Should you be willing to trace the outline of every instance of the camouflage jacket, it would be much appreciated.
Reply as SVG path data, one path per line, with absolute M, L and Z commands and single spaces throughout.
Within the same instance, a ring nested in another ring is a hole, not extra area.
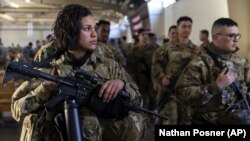
M 123 54 L 123 53 L 120 48 L 113 45 L 109 43 L 107 43 L 107 47 L 108 45 L 109 47 L 112 51 L 114 55 L 115 59 L 115 61 L 116 61 L 124 67 L 126 66 L 126 59 L 124 55 Z
M 151 78 L 154 83 L 158 81 L 161 73 L 162 73 L 166 65 L 167 65 L 166 62 L 167 61 L 165 57 L 167 52 L 167 47 L 168 47 L 170 43 L 169 42 L 165 44 L 164 44 L 158 48 L 156 50 L 153 54 L 152 59 L 151 74 Z
M 152 47 L 146 45 L 142 47 L 138 45 L 137 46 L 133 48 L 127 59 L 127 64 L 126 68 L 129 73 L 130 73 L 132 77 L 138 85 L 140 89 L 141 89 L 143 93 L 148 93 L 149 91 L 147 90 L 151 89 L 152 85 L 151 76 L 151 72 L 152 56 L 156 48 L 152 48 Z
M 124 67 L 125 65 L 126 67 L 126 60 L 120 49 L 117 47 L 116 47 L 109 43 L 105 43 L 107 44 L 100 42 L 98 42 L 98 46 L 102 51 L 104 54 L 106 58 L 108 58 L 112 59 L 117 62 Z
M 43 112 L 45 101 L 39 98 L 39 96 L 47 92 L 40 80 L 33 79 L 30 81 L 26 81 L 20 85 L 13 95 L 12 98 L 11 111 L 14 118 L 18 121 L 23 121 L 23 127 L 20 141 L 28 140 L 31 141 L 38 141 L 42 140 L 47 141 L 54 140 L 52 141 L 57 141 L 58 139 L 57 135 L 54 134 L 56 129 L 49 127 L 47 129 L 43 129 L 37 124 Z M 127 72 L 117 63 L 109 59 L 103 57 L 103 53 L 97 47 L 85 64 L 80 67 L 80 69 L 90 72 L 95 73 L 102 77 L 106 79 L 122 79 L 125 83 L 124 89 L 130 93 L 131 100 L 134 100 L 138 104 L 142 105 L 142 100 L 137 85 L 133 81 Z M 42 69 L 42 71 L 49 73 L 53 70 L 56 70 L 59 76 L 65 76 L 74 73 L 72 66 L 64 59 L 68 56 L 64 52 L 58 59 L 54 59 L 51 61 L 52 69 Z M 44 59 L 47 53 L 50 54 L 55 50 L 54 47 L 46 46 L 48 47 L 43 47 L 39 54 L 36 55 L 36 60 Z M 50 114 L 46 116 L 46 121 L 51 122 Z M 41 130 L 46 132 L 41 135 Z M 53 42 L 49 44 L 53 46 Z
M 241 87 L 241 91 L 243 95 L 246 95 L 250 80 L 250 75 L 249 66 L 246 60 L 233 53 L 228 54 L 224 55 L 220 55 L 216 54 L 216 50 L 212 42 L 208 47 L 201 48 L 201 52 L 199 54 L 195 59 L 191 61 L 189 65 L 182 74 L 179 79 L 176 85 L 177 95 L 180 102 L 181 124 L 190 124 L 196 120 L 203 120 L 209 123 L 222 124 L 240 124 L 244 122 L 238 118 L 239 114 L 238 115 L 237 111 L 241 111 L 239 107 L 236 107 L 235 113 L 227 112 L 234 102 L 238 102 L 234 91 L 231 87 L 227 87 L 223 89 L 219 89 L 215 81 L 218 75 L 222 70 L 214 60 L 208 52 L 209 51 L 213 54 L 217 56 L 218 61 L 221 65 L 226 66 L 235 73 L 237 73 L 237 79 L 240 83 Z
M 210 42 L 209 40 L 204 42 L 200 45 L 200 48 L 209 46 Z
M 173 77 L 171 76 L 176 75 L 177 71 L 180 66 L 180 64 L 185 60 L 183 59 L 192 58 L 199 52 L 199 48 L 190 41 L 189 42 L 188 44 L 181 44 L 181 43 L 177 41 L 178 42 L 167 44 L 166 49 L 166 51 L 161 53 L 162 54 L 164 54 L 165 55 L 161 58 L 166 60 L 161 62 L 165 62 L 164 65 L 165 65 L 163 70 L 161 70 L 162 67 L 159 68 L 159 78 L 163 78 L 161 77 L 166 76 Z M 179 75 L 178 73 L 177 75 Z

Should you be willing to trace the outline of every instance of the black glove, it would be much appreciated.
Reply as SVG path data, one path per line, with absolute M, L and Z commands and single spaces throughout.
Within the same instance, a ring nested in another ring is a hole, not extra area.
M 116 98 L 113 100 L 107 103 L 106 103 L 101 100 L 103 99 L 99 97 L 98 94 L 101 86 L 98 86 L 93 94 L 91 95 L 90 100 L 88 106 L 89 108 L 95 112 L 98 117 L 103 118 L 110 118 L 121 119 L 127 116 L 128 115 L 129 109 L 127 106 L 127 101 L 129 101 L 129 98 L 126 98 L 118 94 Z

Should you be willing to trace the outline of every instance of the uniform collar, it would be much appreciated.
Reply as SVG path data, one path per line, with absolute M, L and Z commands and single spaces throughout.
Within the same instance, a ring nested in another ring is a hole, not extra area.
M 206 47 L 209 51 L 218 56 L 219 58 L 224 59 L 229 59 L 232 55 L 233 51 L 232 53 L 227 53 L 223 54 L 219 52 L 219 51 L 213 43 L 212 42 L 209 44 L 210 45 Z
M 97 64 L 97 63 L 105 61 L 104 60 L 104 59 L 103 55 L 101 51 L 97 46 L 96 48 L 91 54 L 87 60 L 84 64 L 89 63 Z M 67 62 L 65 63 L 69 65 L 70 64 L 67 60 L 66 62 L 68 56 L 66 51 L 63 55 L 61 55 L 59 59 L 55 60 L 54 60 L 51 62 L 52 66 L 57 66 L 62 65 L 60 64 Z
M 174 44 L 174 46 L 178 47 L 176 46 L 181 47 L 185 47 L 193 49 L 195 46 L 190 39 L 189 42 L 185 44 L 179 42 L 181 41 L 178 40 L 175 42 L 171 44 Z

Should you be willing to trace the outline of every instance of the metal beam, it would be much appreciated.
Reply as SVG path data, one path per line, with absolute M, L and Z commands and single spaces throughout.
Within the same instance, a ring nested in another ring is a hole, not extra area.
M 11 16 L 6 14 L 1 14 L 0 12 L 0 18 L 2 18 L 9 21 L 15 21 L 16 19 L 15 18 Z
M 55 20 L 57 14 L 65 5 L 74 3 L 84 5 L 89 8 L 92 12 L 95 18 L 100 19 L 108 19 L 111 21 L 117 22 L 120 18 L 122 15 L 120 7 L 118 3 L 114 4 L 112 4 L 112 0 L 107 1 L 99 0 L 100 1 L 92 0 L 32 0 L 33 5 L 28 5 L 25 7 L 23 7 L 24 5 L 18 8 L 5 7 L 1 7 L 0 10 L 0 14 L 5 15 L 9 15 L 13 18 L 6 20 L 6 17 L 4 21 L 3 21 L 4 17 L 0 16 L 1 22 L 50 22 L 51 22 Z M 26 15 L 28 14 L 32 14 L 34 18 L 27 18 Z M 121 15 L 115 13 L 117 12 L 121 14 Z M 102 13 L 107 13 L 109 14 L 104 14 Z
M 35 8 L 31 7 L 33 8 L 28 7 L 26 8 L 27 7 L 17 8 L 6 8 L 2 7 L 1 9 L 0 7 L 0 13 L 43 13 L 41 12 L 48 13 L 46 12 L 53 13 L 57 13 L 62 9 L 58 8 L 44 8 L 36 7 L 38 8 L 34 7 Z
M 98 7 L 100 8 L 107 9 L 111 9 L 118 12 L 122 13 L 120 6 L 117 4 L 113 4 L 102 2 L 100 2 L 92 0 L 42 0 L 44 1 L 40 1 L 44 4 L 51 4 L 56 5 L 60 4 L 61 5 L 76 4 L 80 4 L 90 8 L 90 9 L 94 9 L 95 7 L 98 8 Z
M 52 23 L 57 19 L 53 18 L 49 19 L 51 18 L 31 18 L 33 19 L 27 18 L 18 18 L 18 20 L 17 18 L 15 22 L 47 22 Z

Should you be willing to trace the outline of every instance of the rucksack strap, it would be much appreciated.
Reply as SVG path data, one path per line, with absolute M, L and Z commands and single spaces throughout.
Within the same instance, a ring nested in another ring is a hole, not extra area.
M 42 60 L 38 62 L 34 61 L 30 64 L 29 63 L 30 67 L 41 68 L 51 68 L 52 67 L 50 63 L 53 59 L 56 59 L 60 57 L 65 51 L 57 51 L 57 52 L 53 54 L 47 58 Z

